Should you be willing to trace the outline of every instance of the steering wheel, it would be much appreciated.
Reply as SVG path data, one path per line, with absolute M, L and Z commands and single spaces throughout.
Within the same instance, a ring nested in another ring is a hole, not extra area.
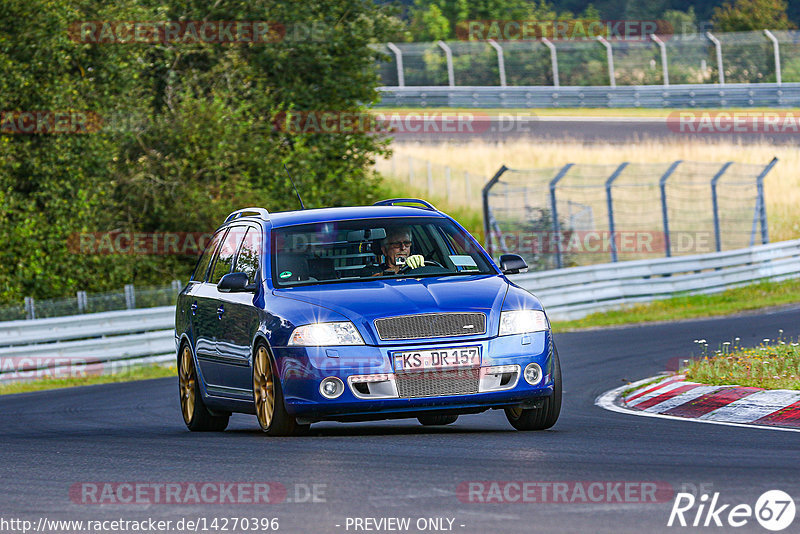
M 425 260 L 424 265 L 417 268 L 417 269 L 422 267 L 425 266 L 436 266 L 441 268 L 445 268 L 438 262 L 433 260 Z M 413 270 L 406 263 L 398 272 L 398 274 Z

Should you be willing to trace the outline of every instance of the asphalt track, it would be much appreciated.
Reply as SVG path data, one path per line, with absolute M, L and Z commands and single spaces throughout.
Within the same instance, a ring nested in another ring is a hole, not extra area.
M 800 335 L 800 306 L 738 317 L 591 331 L 557 335 L 564 375 L 564 406 L 560 420 L 551 431 L 526 433 L 514 431 L 499 411 L 463 417 L 454 425 L 438 429 L 423 428 L 414 421 L 315 424 L 309 437 L 271 439 L 259 432 L 253 416 L 234 416 L 229 431 L 219 434 L 193 434 L 185 429 L 179 412 L 175 378 L 0 397 L 0 514 L 1 518 L 99 519 L 279 517 L 280 532 L 303 533 L 355 532 L 345 529 L 346 517 L 373 517 L 454 518 L 453 531 L 466 533 L 607 532 L 729 531 L 733 528 L 667 528 L 672 500 L 653 504 L 467 503 L 456 498 L 456 488 L 464 481 L 664 481 L 677 490 L 705 485 L 706 490 L 720 493 L 719 502 L 754 505 L 759 495 L 770 489 L 783 489 L 800 504 L 800 437 L 797 433 L 719 426 L 632 416 L 604 410 L 593 405 L 597 396 L 628 381 L 653 375 L 696 349 L 693 339 L 704 337 L 711 347 L 737 336 L 751 346 L 783 329 L 785 337 Z M 292 500 L 295 484 L 325 484 L 324 502 L 259 505 L 85 505 L 70 501 L 69 489 L 74 483 L 109 482 L 275 481 L 286 486 Z M 766 532 L 753 519 L 737 532 Z M 800 518 L 786 532 L 796 531 Z
M 570 140 L 589 144 L 597 143 L 624 144 L 643 141 L 663 142 L 695 142 L 751 144 L 759 143 L 784 144 L 800 144 L 800 132 L 789 129 L 781 133 L 774 133 L 771 129 L 768 134 L 746 126 L 744 132 L 735 132 L 732 125 L 722 124 L 731 131 L 710 131 L 697 125 L 681 129 L 679 125 L 664 118 L 652 117 L 591 117 L 521 116 L 511 113 L 488 114 L 476 109 L 473 121 L 462 120 L 460 128 L 458 123 L 442 126 L 442 118 L 431 119 L 427 132 L 421 122 L 410 127 L 418 131 L 397 131 L 393 137 L 395 143 L 423 142 L 428 143 L 453 142 L 469 142 L 475 140 L 501 142 L 525 140 L 561 141 Z M 433 113 L 433 117 L 442 117 L 440 113 Z

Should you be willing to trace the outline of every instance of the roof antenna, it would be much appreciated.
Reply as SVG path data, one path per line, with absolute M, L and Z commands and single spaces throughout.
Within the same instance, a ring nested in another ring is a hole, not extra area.
M 289 178 L 295 192 L 299 201 L 302 210 L 306 209 L 305 208 L 303 202 L 296 187 L 294 183 L 291 175 L 288 170 L 288 169 L 284 163 L 284 168 Z

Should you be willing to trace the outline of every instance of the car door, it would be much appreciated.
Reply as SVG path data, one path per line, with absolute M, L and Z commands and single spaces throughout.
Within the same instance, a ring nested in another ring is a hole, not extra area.
M 218 297 L 217 284 L 224 275 L 231 272 L 235 255 L 242 237 L 242 232 L 235 226 L 229 228 L 220 242 L 210 266 L 206 280 L 198 294 L 198 302 L 197 315 L 203 322 L 203 335 L 202 339 L 204 348 L 202 352 L 198 350 L 198 360 L 206 381 L 209 394 L 227 396 L 224 359 L 220 355 L 218 344 L 223 331 L 222 319 L 226 311 L 223 304 Z
M 215 383 L 219 380 L 207 363 L 216 358 L 217 353 L 216 344 L 216 321 L 214 300 L 216 292 L 207 282 L 210 268 L 216 257 L 220 244 L 225 236 L 227 230 L 222 230 L 214 235 L 200 260 L 192 277 L 192 281 L 186 295 L 188 307 L 187 313 L 201 376 L 204 384 Z
M 231 394 L 249 398 L 252 394 L 252 377 L 250 363 L 252 349 L 251 344 L 259 324 L 259 314 L 254 302 L 258 292 L 218 292 L 217 297 L 224 309 L 217 345 L 222 364 L 226 387 L 232 388 Z M 243 234 L 232 272 L 245 272 L 248 276 L 248 285 L 259 286 L 262 233 L 258 226 L 248 226 L 239 231 Z

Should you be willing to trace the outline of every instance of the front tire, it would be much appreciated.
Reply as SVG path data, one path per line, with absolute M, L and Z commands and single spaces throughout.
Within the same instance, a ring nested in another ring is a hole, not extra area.
M 184 422 L 190 431 L 223 431 L 228 425 L 230 414 L 220 415 L 214 415 L 206 408 L 201 395 L 197 373 L 191 350 L 188 344 L 183 343 L 178 364 L 180 404 Z
M 455 423 L 458 418 L 458 415 L 422 415 L 417 418 L 420 423 L 424 426 L 441 426 L 450 424 Z
M 256 347 L 253 362 L 253 385 L 254 401 L 257 420 L 262 431 L 271 436 L 288 436 L 301 434 L 307 431 L 311 425 L 300 425 L 285 409 L 283 393 L 278 375 L 275 371 L 275 366 L 268 350 L 262 341 Z
M 545 398 L 541 407 L 530 409 L 523 409 L 518 407 L 506 408 L 505 413 L 509 422 L 515 429 L 523 431 L 540 430 L 544 430 L 553 426 L 556 422 L 560 414 L 562 399 L 562 381 L 560 365 L 557 351 L 554 345 L 553 354 L 553 367 L 554 385 L 553 394 L 549 397 Z

